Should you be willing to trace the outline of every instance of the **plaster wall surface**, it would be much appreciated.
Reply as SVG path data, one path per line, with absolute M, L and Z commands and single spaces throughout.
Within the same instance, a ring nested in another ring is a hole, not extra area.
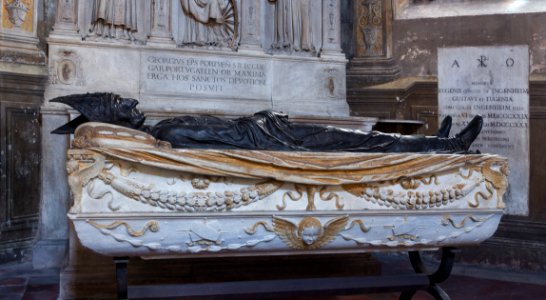
M 511 45 L 529 45 L 530 57 L 530 75 L 546 75 L 546 27 L 541 26 L 546 18 L 546 13 L 541 13 L 466 16 L 460 17 L 432 18 L 395 20 L 393 26 L 393 39 L 394 55 L 401 67 L 401 77 L 414 76 L 437 76 L 437 49 L 448 47 Z

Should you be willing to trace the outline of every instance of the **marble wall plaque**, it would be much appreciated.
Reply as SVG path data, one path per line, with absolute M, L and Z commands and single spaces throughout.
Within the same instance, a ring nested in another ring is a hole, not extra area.
M 193 97 L 197 96 L 248 99 L 269 99 L 271 82 L 270 76 L 271 62 L 263 59 L 241 58 L 230 57 L 229 59 L 217 56 L 191 55 L 150 52 L 145 51 L 141 55 L 141 93 L 164 95 L 187 95 Z
M 444 48 L 438 50 L 439 110 L 440 120 L 447 115 L 451 115 L 453 119 L 452 135 L 456 133 L 466 125 L 474 115 L 481 114 L 484 118 L 484 125 L 480 135 L 473 145 L 472 150 L 479 150 L 483 153 L 495 153 L 509 158 L 510 173 L 509 178 L 510 185 L 506 201 L 506 213 L 516 215 L 528 215 L 529 169 L 529 57 L 528 46 L 518 46 L 478 47 Z

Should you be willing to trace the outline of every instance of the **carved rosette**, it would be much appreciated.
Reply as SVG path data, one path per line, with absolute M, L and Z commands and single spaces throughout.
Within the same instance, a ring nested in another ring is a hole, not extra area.
M 60 49 L 51 59 L 51 62 L 49 68 L 49 83 L 53 85 L 61 85 L 84 86 L 86 85 L 85 78 L 83 74 L 82 60 L 79 54 L 73 51 Z

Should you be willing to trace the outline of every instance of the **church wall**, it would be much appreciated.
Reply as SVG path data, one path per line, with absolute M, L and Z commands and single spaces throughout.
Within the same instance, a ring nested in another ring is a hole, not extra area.
M 546 12 L 542 13 L 472 16 L 420 19 L 413 19 L 395 20 L 393 27 L 394 52 L 401 69 L 401 76 L 435 76 L 437 72 L 437 48 L 442 47 L 475 46 L 510 45 L 529 44 L 531 63 L 531 75 L 546 75 L 546 27 L 540 26 L 546 18 Z

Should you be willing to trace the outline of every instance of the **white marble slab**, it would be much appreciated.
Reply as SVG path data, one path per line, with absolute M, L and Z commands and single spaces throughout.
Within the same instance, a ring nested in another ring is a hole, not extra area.
M 439 110 L 440 120 L 447 115 L 452 115 L 454 125 L 452 129 L 452 134 L 459 132 L 473 116 L 479 114 L 484 117 L 484 126 L 480 135 L 473 145 L 471 150 L 479 150 L 483 153 L 493 153 L 508 157 L 511 171 L 509 178 L 510 186 L 506 201 L 506 213 L 516 215 L 528 215 L 529 171 L 529 54 L 527 46 L 499 46 L 497 47 L 475 47 L 447 48 L 439 49 L 438 57 L 439 91 Z

